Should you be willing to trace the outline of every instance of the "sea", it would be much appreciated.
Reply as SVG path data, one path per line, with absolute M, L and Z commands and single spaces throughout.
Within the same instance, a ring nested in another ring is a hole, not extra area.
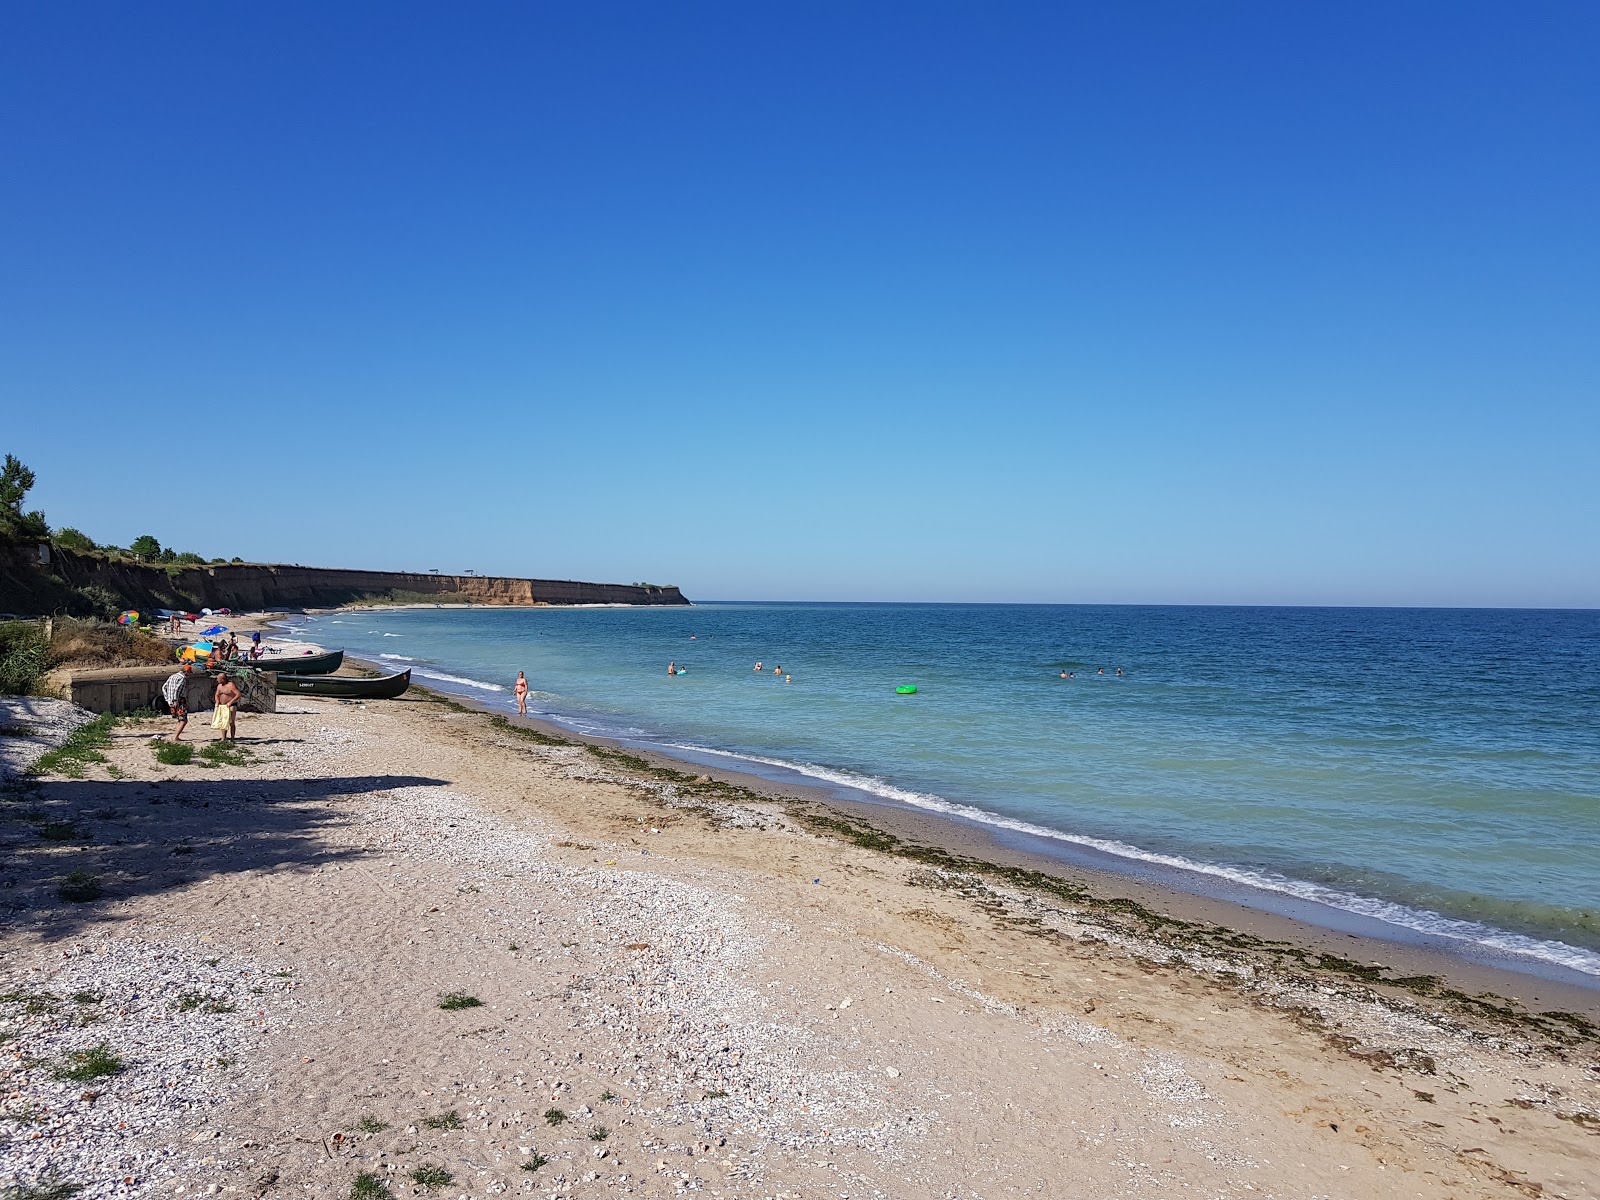
M 1600 987 L 1600 611 L 910 604 L 710 603 L 680 608 L 396 609 L 286 618 L 304 639 L 412 672 L 415 681 L 511 712 L 516 671 L 528 674 L 532 713 L 569 729 L 876 804 L 912 807 L 985 830 L 1008 845 L 1294 916 L 1326 927 L 1433 946 L 1470 958 Z

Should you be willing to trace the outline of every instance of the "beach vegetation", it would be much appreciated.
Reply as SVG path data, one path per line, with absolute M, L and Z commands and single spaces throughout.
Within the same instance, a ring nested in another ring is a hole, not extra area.
M 73 731 L 61 745 L 43 755 L 30 767 L 29 772 L 34 775 L 57 774 L 73 778 L 81 778 L 87 765 L 107 761 L 99 751 L 110 743 L 112 730 L 117 722 L 113 714 L 103 714 Z
M 370 1134 L 376 1134 L 389 1129 L 389 1123 L 374 1115 L 368 1114 L 362 1116 L 356 1123 L 356 1127 L 359 1132 Z
M 34 826 L 34 832 L 43 840 L 62 843 L 70 842 L 85 843 L 93 841 L 93 833 L 87 826 L 81 826 L 72 819 L 58 819 L 45 821 Z
M 483 1002 L 477 997 L 461 992 L 449 992 L 440 996 L 438 1007 L 443 1010 L 452 1011 L 482 1006 Z
M 525 1171 L 532 1172 L 539 1170 L 542 1166 L 546 1165 L 550 1160 L 548 1156 L 535 1152 L 521 1164 L 521 1169 Z
M 110 1049 L 109 1045 L 103 1042 L 91 1048 L 68 1053 L 65 1062 L 53 1071 L 54 1077 L 59 1080 L 77 1083 L 85 1083 L 115 1075 L 124 1070 L 125 1064 Z
M 610 1132 L 605 1126 L 597 1126 L 590 1130 L 588 1136 L 589 1140 L 597 1142 L 604 1142 L 610 1136 Z
M 190 764 L 193 760 L 196 748 L 190 743 L 168 741 L 163 738 L 152 742 L 152 749 L 157 761 L 165 765 L 180 766 Z
M 52 1172 L 34 1183 L 16 1182 L 9 1186 L 0 1196 L 5 1200 L 68 1200 L 82 1191 L 82 1185 L 62 1180 Z
M 421 1187 L 429 1189 L 444 1186 L 453 1181 L 453 1175 L 447 1170 L 436 1164 L 426 1163 L 412 1170 L 410 1177 L 413 1183 Z
M 392 1200 L 393 1195 L 385 1179 L 373 1172 L 361 1172 L 354 1179 L 350 1194 L 350 1200 Z
M 432 1116 L 424 1117 L 421 1123 L 427 1128 L 439 1130 L 458 1130 L 464 1128 L 464 1122 L 457 1111 L 452 1109 L 446 1112 Z
M 200 765 L 205 767 L 234 766 L 243 766 L 253 757 L 252 752 L 232 741 L 217 740 L 206 744 L 199 752 Z
M 599 1097 L 601 1103 L 612 1102 L 617 1099 L 616 1094 L 607 1089 Z
M 553 1127 L 558 1126 L 567 1120 L 567 1114 L 561 1109 L 552 1107 L 546 1110 L 543 1116 L 546 1124 Z
M 43 624 L 31 621 L 2 621 L 0 625 L 0 694 L 23 695 L 31 692 L 46 669 L 48 649 Z
M 187 992 L 180 996 L 176 1008 L 181 1012 L 200 1011 L 210 1014 L 230 1013 L 237 1010 L 233 1002 L 225 997 L 217 997 L 198 992 Z
M 133 539 L 128 548 L 131 554 L 137 559 L 144 561 L 154 561 L 159 559 L 162 548 L 158 540 L 153 535 L 145 534 Z
M 59 998 L 46 992 L 14 991 L 0 994 L 0 1003 L 20 1005 L 23 1012 L 28 1015 L 40 1015 L 55 1012 L 59 1005 Z
M 103 887 L 99 877 L 84 870 L 74 870 L 64 877 L 57 887 L 57 894 L 62 901 L 70 903 L 89 903 L 99 899 L 103 893 Z

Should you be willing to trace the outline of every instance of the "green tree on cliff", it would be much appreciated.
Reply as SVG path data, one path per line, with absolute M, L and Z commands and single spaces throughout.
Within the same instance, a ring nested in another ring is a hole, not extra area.
M 7 454 L 0 469 L 0 541 L 14 542 L 46 539 L 49 535 L 49 528 L 43 513 L 38 511 L 24 512 L 22 506 L 28 492 L 35 484 L 35 473 L 12 454 Z
M 162 548 L 157 539 L 147 534 L 140 536 L 130 543 L 129 550 L 137 558 L 143 561 L 153 561 L 159 558 Z

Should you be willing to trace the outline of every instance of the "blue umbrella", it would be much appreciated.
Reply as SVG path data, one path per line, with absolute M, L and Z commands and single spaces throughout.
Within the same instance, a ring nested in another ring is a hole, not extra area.
M 220 625 L 214 625 L 202 631 L 203 635 L 209 636 L 224 632 L 227 632 L 226 628 Z

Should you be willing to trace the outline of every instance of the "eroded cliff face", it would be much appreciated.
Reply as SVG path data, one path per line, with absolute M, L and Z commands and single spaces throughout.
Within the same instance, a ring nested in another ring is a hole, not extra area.
M 500 577 L 456 576 L 244 564 L 220 564 L 169 571 L 160 567 L 119 563 L 52 549 L 47 563 L 41 562 L 35 549 L 8 554 L 0 574 L 0 609 L 21 612 L 50 611 L 76 590 L 96 585 L 135 607 L 189 609 L 228 607 L 238 609 L 328 607 L 365 600 L 408 600 L 522 606 L 554 604 L 688 605 L 676 586 L 648 586 Z

